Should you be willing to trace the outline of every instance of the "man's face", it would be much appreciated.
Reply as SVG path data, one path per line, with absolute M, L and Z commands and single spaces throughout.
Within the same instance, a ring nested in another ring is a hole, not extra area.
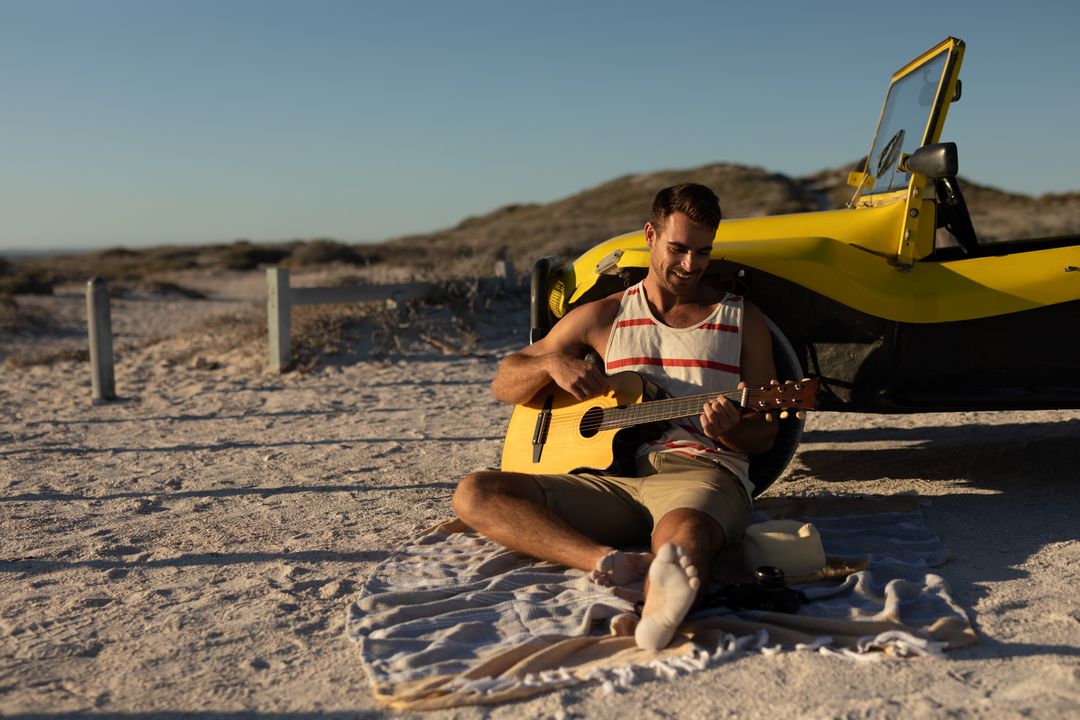
M 708 265 L 715 233 L 692 223 L 684 214 L 676 212 L 669 216 L 660 229 L 647 222 L 645 230 L 647 243 L 650 249 L 650 270 L 661 289 L 678 296 L 686 295 L 694 289 Z

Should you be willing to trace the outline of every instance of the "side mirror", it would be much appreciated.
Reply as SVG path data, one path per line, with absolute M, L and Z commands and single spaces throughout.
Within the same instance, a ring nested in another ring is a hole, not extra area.
M 958 160 L 956 144 L 951 142 L 927 145 L 919 148 L 912 154 L 901 159 L 900 169 L 905 172 L 912 172 L 929 179 L 938 179 L 955 177 L 958 171 Z

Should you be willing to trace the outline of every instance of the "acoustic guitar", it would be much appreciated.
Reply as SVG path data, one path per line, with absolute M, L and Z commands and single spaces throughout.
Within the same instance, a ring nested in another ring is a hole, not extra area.
M 613 389 L 604 395 L 581 401 L 552 383 L 527 403 L 516 406 L 509 422 L 503 448 L 501 470 L 509 472 L 542 473 L 565 473 L 581 468 L 604 470 L 612 467 L 616 459 L 616 436 L 624 429 L 700 415 L 706 402 L 722 394 L 744 409 L 764 413 L 778 412 L 785 418 L 789 411 L 813 410 L 816 406 L 817 380 L 809 379 L 784 384 L 742 389 L 721 393 L 704 393 L 675 398 L 653 399 L 655 386 L 636 372 L 626 371 L 610 375 L 607 380 Z

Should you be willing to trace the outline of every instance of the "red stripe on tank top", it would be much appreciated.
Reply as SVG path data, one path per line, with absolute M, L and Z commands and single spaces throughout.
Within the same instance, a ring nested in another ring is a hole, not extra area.
M 704 446 L 699 444 L 695 444 L 686 442 L 667 442 L 663 444 L 667 447 L 675 449 L 680 448 L 698 450 L 706 452 L 716 452 L 718 448 Z
M 652 325 L 656 324 L 654 320 L 647 318 L 638 318 L 636 319 L 620 320 L 615 325 L 615 329 L 626 327 Z
M 665 447 L 677 451 L 681 450 L 685 452 L 696 451 L 713 454 L 721 454 L 718 449 L 700 445 L 683 442 L 669 442 L 661 443 L 657 441 L 653 441 L 648 444 L 653 447 Z
M 668 452 L 694 458 L 700 458 L 703 456 L 701 454 L 688 450 L 671 449 L 665 452 Z
M 630 288 L 626 293 L 627 296 L 632 296 L 638 294 L 639 290 L 639 288 Z
M 740 370 L 738 366 L 707 360 L 670 358 L 642 357 L 630 357 L 608 362 L 605 367 L 609 370 L 632 365 L 648 365 L 668 367 L 697 367 L 735 374 L 739 374 Z
M 740 332 L 738 326 L 719 323 L 707 323 L 700 326 L 700 329 L 707 330 L 713 330 L 725 332 L 736 333 Z

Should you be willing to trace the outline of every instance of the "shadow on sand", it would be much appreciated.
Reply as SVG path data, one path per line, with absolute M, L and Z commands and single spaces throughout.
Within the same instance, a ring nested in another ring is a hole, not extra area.
M 230 441 L 208 444 L 184 444 L 148 447 L 116 447 L 90 448 L 75 446 L 60 445 L 50 446 L 44 443 L 34 447 L 0 451 L 0 457 L 11 457 L 19 455 L 39 455 L 62 454 L 84 455 L 132 453 L 165 453 L 202 451 L 215 452 L 245 449 L 266 449 L 292 447 L 338 446 L 354 444 L 398 443 L 430 443 L 441 442 L 466 443 L 483 441 L 502 440 L 503 435 L 490 435 L 486 436 L 438 436 L 373 438 L 369 437 L 341 437 L 323 440 L 307 439 L 303 440 L 271 442 L 251 441 Z
M 1080 420 L 1067 420 L 1047 423 L 807 431 L 798 458 L 806 470 L 796 469 L 789 478 L 811 477 L 834 485 L 842 493 L 844 484 L 896 478 L 948 482 L 951 489 L 932 498 L 927 514 L 929 524 L 939 533 L 947 550 L 955 557 L 941 570 L 953 589 L 954 598 L 975 617 L 974 606 L 993 592 L 992 583 L 1022 580 L 1030 576 L 1022 565 L 1050 544 L 1077 541 L 1077 520 L 1080 516 L 1080 495 L 1077 491 L 1080 463 Z M 1080 655 L 1080 649 L 1068 646 L 1001 643 L 981 634 L 979 645 L 959 652 L 959 656 L 989 657 L 1046 654 Z M 871 448 L 866 445 L 891 442 L 903 443 L 902 447 Z M 817 450 L 819 443 L 832 445 Z M 1007 612 L 1006 606 L 993 612 Z
M 358 712 L 338 712 L 282 713 L 268 712 L 172 711 L 123 713 L 119 712 L 93 712 L 92 718 L 114 718 L 118 720 L 362 720 L 368 718 L 385 718 L 393 715 L 392 711 L 369 711 Z M 22 714 L 7 714 L 3 717 L 13 720 L 54 720 L 81 715 L 80 713 L 24 713 Z
M 169 492 L 155 491 L 138 492 L 134 491 L 97 495 L 87 495 L 76 493 L 47 492 L 29 493 L 0 497 L 0 502 L 46 502 L 69 501 L 104 501 L 151 498 L 161 501 L 170 501 L 186 498 L 221 498 L 243 496 L 257 496 L 264 498 L 280 495 L 350 492 L 380 492 L 422 489 L 453 489 L 457 483 L 445 482 L 434 482 L 407 485 L 340 484 L 336 485 L 271 487 L 228 488 Z M 356 473 L 372 472 L 377 468 L 359 468 Z
M 310 550 L 285 552 L 191 553 L 167 558 L 142 560 L 102 559 L 69 561 L 57 560 L 42 560 L 30 558 L 0 561 L 0 572 L 23 572 L 26 576 L 84 568 L 99 570 L 122 570 L 147 569 L 167 567 L 178 568 L 283 562 L 292 564 L 340 562 L 347 563 L 378 562 L 389 556 L 390 551 L 372 551 L 338 552 Z

